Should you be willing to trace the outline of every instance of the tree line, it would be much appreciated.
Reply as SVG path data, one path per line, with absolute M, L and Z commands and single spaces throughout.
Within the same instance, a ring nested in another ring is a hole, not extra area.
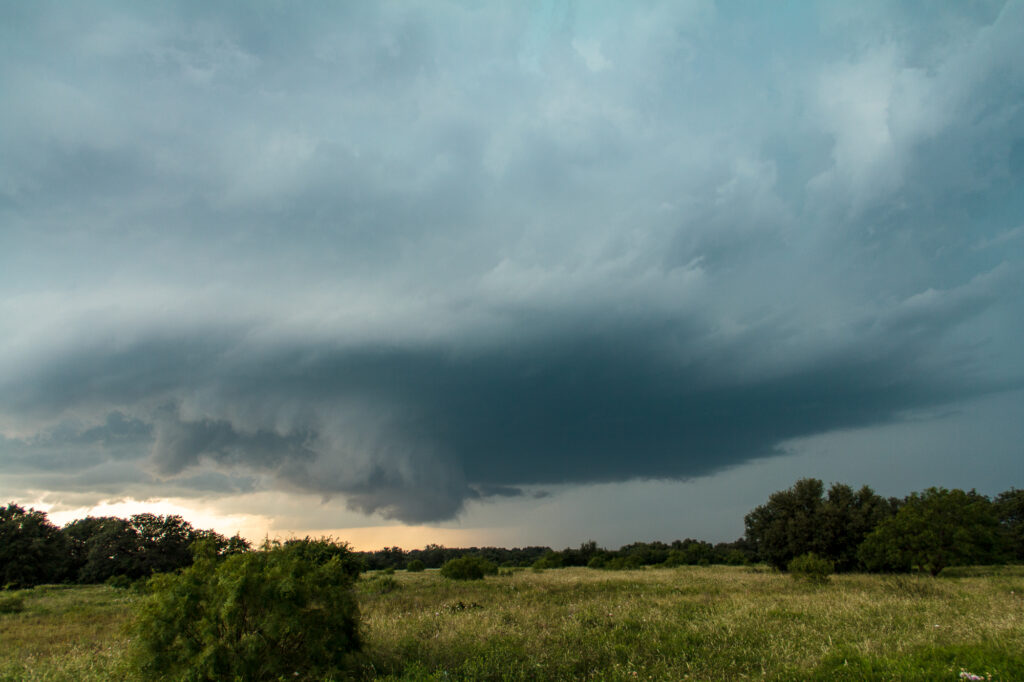
M 540 569 L 579 566 L 610 570 L 653 566 L 766 563 L 784 571 L 795 558 L 812 554 L 830 562 L 837 571 L 900 572 L 918 570 L 936 575 L 948 566 L 1024 562 L 1024 490 L 1010 489 L 991 499 L 972 490 L 932 488 L 900 498 L 882 498 L 867 485 L 857 490 L 837 482 L 826 491 L 821 480 L 806 477 L 789 488 L 774 493 L 745 517 L 745 535 L 732 542 L 712 543 L 694 539 L 632 543 L 611 551 L 592 541 L 558 551 L 544 545 L 510 549 L 493 547 L 448 548 L 434 544 L 412 551 L 393 546 L 376 551 L 351 553 L 364 570 L 437 568 L 452 560 L 467 556 L 478 557 L 496 566 L 532 566 Z M 58 528 L 48 521 L 45 513 L 11 504 L 0 510 L 0 587 L 15 588 L 58 582 L 97 583 L 114 580 L 131 581 L 154 574 L 175 571 L 192 565 L 194 544 L 201 541 L 221 557 L 250 551 L 250 543 L 237 535 L 229 539 L 211 530 L 196 529 L 177 515 L 136 514 L 128 519 L 113 517 L 87 517 Z
M 462 548 L 449 548 L 438 545 L 429 545 L 424 549 L 404 550 L 397 546 L 370 552 L 357 552 L 368 570 L 405 569 L 416 561 L 428 568 L 439 568 L 450 561 L 468 556 L 478 557 L 498 567 L 522 567 L 553 568 L 586 566 L 593 568 L 634 568 L 649 565 L 696 565 L 721 564 L 740 565 L 756 561 L 757 557 L 745 539 L 714 544 L 689 538 L 668 543 L 659 541 L 630 543 L 615 551 L 600 547 L 593 541 L 585 542 L 577 548 L 566 548 L 558 552 L 547 546 L 533 546 L 521 548 L 476 547 Z
M 191 565 L 193 561 L 193 546 L 204 540 L 221 556 L 248 551 L 251 543 L 237 535 L 228 539 L 213 530 L 196 529 L 179 515 L 136 514 L 127 519 L 116 517 L 89 517 L 73 521 L 60 528 L 51 523 L 43 512 L 10 504 L 0 509 L 0 588 L 19 588 L 48 583 L 100 583 L 112 580 L 132 581 L 158 573 L 171 572 Z
M 991 499 L 974 491 L 933 487 L 902 498 L 881 498 L 867 485 L 856 491 L 844 484 L 833 484 L 826 494 L 820 479 L 800 479 L 789 489 L 773 493 L 765 504 L 756 508 L 745 517 L 746 538 L 752 544 L 759 559 L 781 569 L 796 557 L 812 553 L 828 560 L 840 571 L 902 572 L 916 570 L 936 575 L 948 566 L 993 564 L 1024 561 L 1024 490 L 1010 489 Z
M 972 490 L 932 488 L 900 498 L 883 498 L 866 485 L 856 490 L 845 484 L 835 482 L 826 493 L 822 480 L 810 478 L 798 480 L 791 488 L 773 493 L 766 502 L 745 515 L 745 535 L 732 542 L 714 543 L 693 539 L 631 543 L 615 550 L 601 548 L 593 541 L 557 552 L 547 547 L 450 549 L 431 544 L 424 550 L 405 551 L 397 547 L 360 553 L 369 569 L 403 569 L 416 560 L 428 567 L 439 567 L 448 561 L 465 556 L 478 556 L 498 566 L 531 566 L 542 569 L 576 566 L 615 570 L 657 565 L 667 566 L 720 564 L 735 565 L 763 562 L 784 571 L 794 559 L 810 554 L 830 562 L 836 571 L 904 572 L 918 569 L 936 575 L 946 566 L 991 564 L 1024 561 L 1024 490 L 1010 489 L 991 499 Z

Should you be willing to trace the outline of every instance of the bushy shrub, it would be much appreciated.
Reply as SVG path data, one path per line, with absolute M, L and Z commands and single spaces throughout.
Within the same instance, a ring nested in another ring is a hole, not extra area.
M 128 577 L 124 575 L 116 575 L 108 578 L 104 581 L 105 585 L 121 589 L 126 589 L 132 587 L 133 581 Z
M 834 570 L 834 564 L 827 559 L 820 557 L 813 553 L 806 553 L 791 560 L 788 565 L 788 570 L 794 579 L 801 580 L 817 584 L 823 584 L 828 582 Z
M 642 561 L 637 555 L 627 555 L 625 556 L 615 556 L 608 559 L 601 565 L 596 567 L 608 570 L 632 570 L 642 568 Z
M 351 653 L 359 649 L 359 611 L 351 589 L 360 567 L 345 544 L 307 540 L 267 544 L 259 551 L 217 559 L 215 547 L 207 543 L 198 548 L 195 563 L 178 574 L 159 574 L 149 580 L 150 595 L 143 603 L 132 628 L 133 662 L 144 680 L 273 680 L 296 677 L 320 679 L 344 674 Z
M 406 569 L 409 572 L 421 572 L 425 570 L 424 562 L 418 559 L 414 559 L 407 564 Z
M 441 575 L 446 578 L 457 580 L 472 580 L 483 579 L 485 575 L 497 575 L 497 567 L 492 563 L 478 556 L 464 556 L 459 558 L 450 560 L 441 567 Z
M 556 568 L 561 568 L 563 564 L 562 556 L 558 553 L 553 551 L 549 551 L 539 558 L 533 563 L 533 567 L 541 569 Z

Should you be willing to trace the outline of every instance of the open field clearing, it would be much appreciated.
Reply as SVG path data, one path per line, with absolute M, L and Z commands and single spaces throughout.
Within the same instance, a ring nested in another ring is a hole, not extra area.
M 823 586 L 812 586 L 760 568 L 685 567 L 614 572 L 587 569 L 519 570 L 483 581 L 455 582 L 442 579 L 436 571 L 365 576 L 356 584 L 363 616 L 364 651 L 359 662 L 359 677 L 390 680 L 685 679 L 803 679 L 958 680 L 964 672 L 1000 680 L 1024 680 L 1024 573 L 1018 566 L 960 577 L 842 575 Z M 22 598 L 21 611 L 0 614 L 0 680 L 101 680 L 129 678 L 124 659 L 127 642 L 119 627 L 129 619 L 135 592 L 107 587 L 46 587 L 3 595 L 6 600 Z

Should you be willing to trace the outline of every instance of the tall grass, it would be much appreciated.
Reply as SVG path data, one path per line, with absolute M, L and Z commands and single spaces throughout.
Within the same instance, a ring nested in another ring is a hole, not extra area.
M 358 677 L 388 680 L 558 680 L 801 679 L 958 680 L 961 669 L 997 680 L 1024 679 L 1024 573 L 1018 570 L 957 577 L 838 575 L 827 585 L 797 583 L 785 575 L 749 568 L 716 566 L 610 572 L 589 569 L 523 570 L 471 582 L 447 581 L 434 571 L 388 575 L 386 591 L 372 575 L 356 585 L 362 611 L 365 646 Z M 0 615 L 0 680 L 94 680 L 127 679 L 121 658 L 126 643 L 119 627 L 130 616 L 133 592 L 105 587 L 43 588 L 22 592 L 24 611 Z
M 126 674 L 122 661 L 126 642 L 120 628 L 131 615 L 130 605 L 134 598 L 130 592 L 106 586 L 41 586 L 15 593 L 24 606 L 19 612 L 0 615 L 0 678 L 3 682 L 27 680 L 98 682 L 125 678 Z
M 383 679 L 596 679 L 619 680 L 648 679 L 957 679 L 962 668 L 998 679 L 1024 679 L 1024 576 L 948 580 L 917 576 L 838 575 L 826 586 L 795 583 L 785 575 L 730 567 L 684 567 L 609 573 L 585 569 L 524 571 L 474 584 L 445 583 L 433 574 L 397 574 L 401 587 L 387 594 L 367 594 L 363 602 L 368 664 Z M 476 609 L 452 609 L 458 602 L 474 604 Z

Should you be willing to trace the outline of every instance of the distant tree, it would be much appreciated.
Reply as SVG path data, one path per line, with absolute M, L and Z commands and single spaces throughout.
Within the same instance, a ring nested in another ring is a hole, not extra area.
M 758 557 L 780 569 L 785 569 L 793 558 L 810 553 L 832 562 L 837 570 L 844 571 L 854 570 L 860 566 L 857 551 L 866 536 L 876 528 L 881 521 L 892 516 L 896 505 L 879 496 L 868 485 L 855 492 L 849 485 L 834 483 L 825 497 L 823 483 L 817 479 L 800 479 L 790 489 L 773 493 L 766 504 L 758 507 L 745 517 L 746 540 L 755 550 Z
M 441 568 L 441 575 L 446 578 L 454 580 L 479 580 L 484 579 L 485 575 L 492 575 L 497 574 L 497 568 L 494 564 L 479 556 L 468 555 L 447 561 Z
M 251 543 L 237 533 L 226 540 L 226 543 L 220 553 L 223 556 L 230 556 L 251 551 Z
M 440 568 L 445 562 L 454 557 L 452 551 L 439 544 L 428 544 L 425 548 L 417 553 L 417 557 L 423 561 L 427 567 L 434 568 Z
M 709 565 L 717 558 L 714 546 L 707 542 L 687 538 L 681 542 L 675 542 L 663 564 L 668 567 L 686 565 Z
M 755 547 L 759 557 L 779 569 L 784 569 L 793 558 L 811 552 L 821 555 L 824 551 L 826 542 L 821 527 L 823 505 L 823 483 L 817 479 L 806 478 L 798 480 L 790 489 L 773 493 L 767 503 L 756 508 L 745 516 L 746 537 Z
M 192 563 L 191 545 L 200 537 L 199 533 L 179 515 L 160 516 L 148 513 L 132 515 L 130 523 L 138 538 L 133 574 L 140 576 L 147 576 L 154 573 L 171 571 L 186 567 Z
M 178 515 L 164 516 L 145 513 L 133 515 L 129 520 L 116 517 L 88 517 L 70 522 L 61 531 L 67 547 L 68 578 L 83 583 L 101 583 L 119 575 L 134 580 L 156 573 L 174 571 L 191 565 L 193 559 L 192 546 L 199 541 L 207 542 L 220 557 L 250 551 L 249 542 L 237 535 L 229 539 L 212 530 L 198 530 Z
M 124 576 L 134 579 L 144 576 L 138 560 L 140 552 L 140 539 L 136 530 L 129 521 L 115 517 L 87 517 L 70 522 L 62 531 L 68 545 L 73 579 L 81 583 L 101 583 L 115 576 Z
M 66 555 L 63 539 L 58 528 L 49 522 L 45 513 L 31 508 L 27 510 L 13 503 L 0 509 L 0 588 L 9 587 L 20 588 L 61 580 L 66 569 Z
M 576 565 L 586 566 L 591 559 L 599 554 L 602 550 L 598 546 L 596 541 L 592 540 L 588 540 L 587 542 L 581 543 L 578 552 L 580 559 L 580 563 Z
M 394 546 L 371 552 L 362 553 L 368 570 L 380 570 L 388 568 L 400 568 L 404 566 L 407 560 L 406 554 L 400 547 Z
M 558 553 L 561 562 L 560 566 L 587 566 L 591 559 L 601 551 L 598 547 L 596 541 L 591 540 L 581 544 L 579 548 L 567 548 Z
M 413 559 L 407 563 L 406 568 L 407 572 L 421 572 L 425 570 L 425 566 L 422 560 L 417 559 Z
M 732 566 L 738 566 L 747 564 L 749 561 L 748 555 L 743 551 L 736 549 L 731 549 L 721 555 L 721 563 Z
M 643 564 L 641 562 L 639 555 L 635 554 L 618 554 L 607 559 L 604 563 L 599 566 L 595 566 L 595 568 L 601 568 L 607 570 L 631 570 L 641 568 Z
M 81 571 L 88 561 L 89 539 L 98 532 L 98 527 L 102 522 L 104 518 L 90 517 L 77 519 L 68 523 L 61 529 L 61 533 L 64 538 L 66 555 L 66 575 L 71 581 L 81 582 L 80 577 Z
M 233 537 L 227 538 L 213 530 L 200 529 L 194 531 L 193 547 L 196 543 L 208 543 L 214 548 L 218 556 L 229 556 L 246 552 L 251 551 L 252 547 L 250 542 L 236 533 Z
M 993 503 L 995 512 L 1000 525 L 1008 557 L 1015 561 L 1024 561 L 1024 490 L 1010 489 L 999 494 Z
M 883 521 L 895 513 L 894 506 L 887 500 L 874 493 L 870 487 L 864 486 L 856 492 L 849 486 L 837 483 L 832 485 L 822 506 L 819 530 L 822 536 L 820 541 L 821 557 L 832 562 L 837 571 L 852 571 L 860 566 L 857 554 L 858 548 L 867 536 Z
M 671 548 L 668 544 L 658 541 L 652 542 L 637 542 L 622 546 L 618 552 L 620 556 L 628 555 L 634 557 L 636 562 L 640 565 L 652 565 L 664 563 L 668 558 Z
M 563 560 L 560 553 L 554 551 L 550 551 L 536 560 L 533 564 L 533 568 L 548 569 L 560 568 L 563 567 Z
M 911 494 L 895 515 L 885 520 L 865 539 L 859 551 L 860 560 L 871 570 L 906 570 L 914 568 L 936 575 L 945 567 L 950 566 L 991 563 L 999 558 L 999 526 L 995 511 L 988 498 L 973 491 L 953 490 L 932 487 L 920 493 Z
M 716 559 L 714 563 L 720 563 L 730 565 L 743 565 L 755 561 L 757 558 L 756 550 L 750 541 L 746 537 L 742 537 L 734 541 L 717 543 L 714 547 Z

